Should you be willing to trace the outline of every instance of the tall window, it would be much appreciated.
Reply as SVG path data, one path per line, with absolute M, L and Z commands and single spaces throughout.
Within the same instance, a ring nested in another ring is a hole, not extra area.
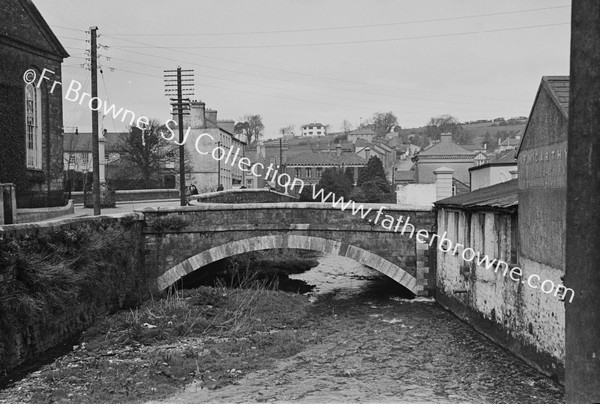
M 312 172 L 311 168 L 306 168 L 306 176 L 307 178 L 311 178 L 312 176 Z
M 26 155 L 27 167 L 29 168 L 42 169 L 42 153 L 41 108 L 41 97 L 40 90 L 31 84 L 27 84 L 25 90 L 26 95 L 25 99 L 26 103 L 25 107 L 26 111 Z
M 296 178 L 300 178 L 301 176 L 301 169 L 299 168 L 295 168 L 295 176 Z
M 322 175 L 322 169 L 321 167 L 317 167 L 316 170 L 316 174 L 317 178 L 320 178 Z

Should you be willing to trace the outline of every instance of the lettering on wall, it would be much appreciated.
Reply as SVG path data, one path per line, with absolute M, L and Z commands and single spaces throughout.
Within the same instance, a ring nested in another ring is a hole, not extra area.
M 552 145 L 538 147 L 533 150 L 524 150 L 519 153 L 519 185 L 521 189 L 537 189 L 560 188 L 566 188 L 567 147 L 566 141 L 561 143 Z

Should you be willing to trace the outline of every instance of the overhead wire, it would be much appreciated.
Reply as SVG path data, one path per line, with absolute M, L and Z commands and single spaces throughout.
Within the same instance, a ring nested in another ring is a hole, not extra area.
M 102 69 L 100 69 L 101 76 L 104 90 L 106 95 L 106 98 L 108 105 L 111 105 L 106 85 L 104 74 Z M 114 132 L 115 133 L 117 133 L 114 118 L 114 113 L 112 117 L 112 121 Z M 103 117 L 103 121 L 106 116 L 104 113 Z
M 155 55 L 131 50 L 127 50 L 127 53 L 131 53 L 144 56 L 160 59 L 179 62 L 179 63 L 202 67 L 221 72 L 225 71 L 236 74 L 253 76 L 273 80 L 282 81 L 288 83 L 292 80 L 286 79 L 281 79 L 276 77 L 250 72 L 239 71 L 220 67 L 217 68 L 193 62 L 180 60 L 174 60 L 173 58 Z M 429 98 L 422 98 L 414 96 L 405 96 L 397 94 L 393 94 L 393 95 L 365 90 L 355 90 L 324 85 L 319 85 L 312 83 L 297 83 L 300 84 L 320 88 L 325 88 L 352 93 L 358 93 L 362 95 L 367 94 L 379 97 L 398 98 L 431 102 L 439 102 L 440 100 L 433 101 Z M 482 105 L 481 102 L 471 102 L 465 101 L 454 100 L 446 102 L 451 102 L 456 104 L 475 105 Z M 489 99 L 495 101 L 509 102 L 509 100 L 499 100 L 489 97 Z M 357 84 L 367 85 L 367 83 L 358 83 Z M 205 56 L 192 53 L 192 55 Z M 123 50 L 117 49 L 117 51 L 124 52 Z M 181 52 L 187 54 L 191 54 L 188 52 Z M 488 97 L 481 97 L 485 99 L 488 99 Z M 514 102 L 516 100 L 510 100 L 510 102 Z M 407 90 L 411 92 L 416 90 Z M 496 102 L 492 105 L 497 105 L 497 102 Z M 132 62 L 136 64 L 140 62 Z M 122 39 L 122 40 L 129 41 L 129 40 Z M 337 80 L 341 81 L 345 80 Z
M 308 73 L 294 71 L 275 68 L 268 66 L 246 63 L 228 59 L 205 55 L 195 53 L 185 52 L 177 49 L 163 48 L 174 52 L 194 55 L 210 59 L 259 68 L 273 71 L 277 71 L 309 77 L 368 86 L 373 86 L 373 84 L 349 80 L 326 76 L 321 76 Z M 485 99 L 505 102 L 524 101 L 526 100 L 520 100 L 491 97 L 485 97 L 457 94 L 450 95 L 433 91 L 412 89 L 393 86 L 386 86 L 387 89 L 396 89 L 406 91 L 420 92 L 447 96 L 468 98 Z M 232 72 L 233 73 L 273 79 L 287 82 L 290 80 L 273 78 L 272 76 L 266 76 L 255 73 L 237 71 L 221 67 L 217 68 L 210 66 L 195 64 L 199 66 L 215 70 Z M 172 60 L 172 58 L 163 57 L 155 55 L 128 50 L 127 52 L 161 59 Z M 415 97 L 404 97 L 396 95 L 392 96 L 379 93 L 372 93 L 373 95 L 400 98 L 419 99 Z M 136 43 L 144 45 L 151 45 L 146 43 L 115 37 L 115 39 L 132 43 Z M 352 90 L 342 89 L 334 87 L 329 87 L 337 90 L 349 92 L 356 92 L 365 93 L 365 90 Z M 467 102 L 459 101 L 451 101 L 455 103 L 463 103 L 468 104 Z M 474 105 L 479 105 L 482 103 L 478 102 Z M 191 64 L 193 62 L 183 62 Z M 429 99 L 420 99 L 427 101 Z
M 115 47 L 126 49 L 132 48 L 179 49 L 246 49 L 269 48 L 283 48 L 300 47 L 321 46 L 342 45 L 357 44 L 380 43 L 419 39 L 426 39 L 461 36 L 477 34 L 524 30 L 528 29 L 550 27 L 564 25 L 570 25 L 570 22 L 555 23 L 525 26 L 519 27 L 501 28 L 485 30 L 478 30 L 454 33 L 435 34 L 394 38 L 369 39 L 349 41 L 317 42 L 313 43 L 279 44 L 243 45 L 187 46 L 167 46 L 169 47 L 151 45 L 147 46 L 138 46 L 124 45 Z
M 413 89 L 389 85 L 380 85 L 352 80 L 345 79 L 328 76 L 324 76 L 290 70 L 275 68 L 274 67 L 255 64 L 229 59 L 184 51 L 177 49 L 171 49 L 167 48 L 166 50 L 187 55 L 199 56 L 206 59 L 211 59 L 240 65 L 254 67 L 266 70 L 281 72 L 289 74 L 293 74 L 307 77 L 361 85 L 372 87 L 374 86 L 403 91 L 409 91 L 427 93 L 437 95 L 468 98 L 485 99 L 510 102 L 521 101 L 527 100 L 521 100 L 480 96 L 465 95 L 453 93 L 452 95 L 434 91 Z M 253 73 L 230 70 L 220 67 L 218 69 L 213 67 L 207 67 L 213 69 L 233 72 L 239 74 L 253 75 L 259 77 L 264 77 L 266 76 Z M 127 52 L 161 59 L 174 60 L 171 58 L 163 57 L 151 54 L 127 50 Z M 142 42 L 121 38 L 116 38 L 115 39 L 132 43 L 136 43 L 146 45 L 150 45 Z M 268 75 L 266 78 L 284 81 L 289 81 L 284 79 L 278 79 Z M 126 52 L 117 48 L 115 49 L 124 52 Z M 342 91 L 350 91 L 348 90 L 342 89 Z
M 365 110 L 365 108 L 355 105 L 339 104 L 335 104 L 318 101 L 295 98 L 269 94 L 262 94 L 260 95 L 273 98 L 286 99 L 292 101 L 306 102 L 316 104 L 332 106 L 342 106 L 357 109 Z M 217 89 L 255 95 L 256 93 L 237 89 L 233 89 L 226 87 L 216 86 L 212 84 L 202 83 L 203 86 Z M 133 74 L 162 79 L 162 77 L 137 71 L 133 71 L 117 67 L 110 67 L 116 71 L 121 71 Z M 252 84 L 230 79 L 224 79 L 212 76 L 199 74 L 200 76 L 204 76 L 209 78 L 246 84 Z M 407 112 L 409 111 L 399 111 L 397 112 L 408 114 L 414 114 L 426 116 L 430 116 L 431 112 L 426 113 L 417 111 Z M 258 84 L 253 84 L 260 87 L 266 87 L 286 91 L 283 88 Z M 144 63 L 130 61 L 113 56 L 112 58 L 142 65 L 144 65 Z M 469 112 L 473 113 L 492 112 L 491 110 L 484 110 L 476 111 L 470 110 Z M 369 107 L 370 110 L 376 112 L 380 109 Z M 160 58 L 173 61 L 173 58 L 158 57 Z M 345 91 L 351 91 L 333 87 L 331 88 L 333 89 Z M 414 107 L 425 108 L 424 106 L 412 106 Z M 164 68 L 155 65 L 153 67 Z M 397 104 L 405 107 L 407 105 Z M 369 101 L 359 100 L 368 103 Z M 375 95 L 379 95 L 381 94 L 371 93 Z M 336 96 L 335 98 L 345 98 Z M 197 65 L 190 62 L 191 65 Z M 411 97 L 402 97 L 406 99 Z M 157 57 L 157 56 L 150 55 L 150 56 Z M 453 103 L 449 101 L 448 103 Z
M 373 27 L 389 25 L 398 25 L 419 23 L 444 21 L 466 19 L 511 14 L 516 14 L 555 9 L 566 8 L 571 7 L 567 5 L 563 6 L 558 6 L 538 8 L 492 13 L 442 18 L 423 20 L 406 21 L 390 23 L 361 25 L 340 27 L 312 28 L 306 29 L 320 31 L 334 29 L 344 29 Z M 198 56 L 223 61 L 275 71 L 279 71 L 287 73 L 338 81 L 356 84 L 374 86 L 370 83 L 364 83 L 332 77 L 326 77 L 300 72 L 274 68 L 273 67 L 240 62 L 233 60 L 198 54 Z M 485 97 L 457 94 L 452 94 L 452 97 L 461 97 L 481 99 L 488 99 L 504 101 L 527 101 L 525 100 L 519 100 L 490 97 Z M 103 35 L 113 37 L 120 40 L 143 45 L 152 48 L 159 48 L 152 45 L 117 37 L 117 35 L 129 35 L 125 34 L 104 33 Z M 445 94 L 433 91 L 412 89 L 406 88 L 392 87 L 401 90 L 423 92 L 434 94 Z M 75 31 L 84 32 L 82 30 L 70 27 L 58 26 L 54 27 Z M 295 30 L 284 30 L 289 32 L 303 31 L 303 29 L 297 29 Z M 276 33 L 281 31 L 259 31 L 266 33 Z M 176 52 L 179 49 L 167 49 Z M 245 74 L 242 72 L 235 72 L 241 74 Z M 245 32 L 246 34 L 252 32 Z
M 398 38 L 391 38 L 357 41 L 348 41 L 308 44 L 290 44 L 291 47 L 302 46 L 325 45 L 378 42 L 428 38 L 463 35 L 478 33 L 506 31 L 563 25 L 569 24 L 567 23 L 556 23 L 522 27 L 504 28 L 488 30 L 421 36 Z M 283 30 L 287 32 L 319 31 L 358 28 L 362 28 L 391 25 L 400 25 L 407 24 L 471 18 L 503 14 L 511 14 L 567 7 L 569 6 L 552 7 L 496 13 L 454 17 L 415 21 L 407 21 L 394 23 L 339 27 L 299 29 L 293 30 Z M 228 59 L 208 56 L 191 53 L 193 55 L 204 57 L 236 64 L 245 65 L 273 71 L 280 71 L 286 73 L 318 78 L 324 80 L 334 80 L 342 82 L 349 82 L 355 84 L 373 86 L 373 84 L 341 79 L 339 78 L 315 75 L 308 73 L 279 69 L 268 66 L 246 63 Z M 178 49 L 207 48 L 215 48 L 217 47 L 163 47 L 117 37 L 126 34 L 105 34 L 104 35 L 119 40 L 144 45 L 141 48 L 165 49 L 174 52 L 189 54 L 191 52 L 183 52 Z M 280 90 L 287 90 L 282 88 L 273 86 L 266 86 L 259 84 L 248 83 L 237 80 L 227 79 L 205 75 L 201 75 L 213 79 L 248 84 Z M 342 105 L 310 101 L 294 98 L 265 94 L 265 96 L 288 99 L 295 101 L 317 103 L 324 105 L 329 105 L 340 106 Z M 514 100 L 455 94 L 451 96 L 466 97 L 480 99 L 484 98 L 499 101 L 516 101 Z M 139 74 L 150 77 L 159 78 L 163 78 L 158 76 L 144 73 L 137 71 L 132 71 L 116 67 L 112 69 L 135 74 Z M 212 85 L 202 84 L 206 86 L 231 91 L 246 93 L 256 95 L 252 92 L 227 88 Z M 371 95 L 397 98 L 418 99 L 420 98 L 385 94 L 371 93 Z M 273 79 L 273 77 L 261 75 L 255 73 L 241 72 L 229 69 L 225 70 L 237 74 L 246 74 Z M 442 93 L 424 90 L 419 90 L 395 87 L 391 87 L 408 91 L 448 95 Z M 364 95 L 366 91 L 342 89 L 334 87 L 328 87 L 337 91 L 358 92 Z M 249 47 L 285 47 L 288 45 L 255 45 Z M 85 32 L 71 27 L 55 26 L 58 28 L 80 32 Z M 186 62 L 198 66 L 218 70 L 224 70 L 223 68 L 218 68 Z M 126 50 L 130 53 L 135 53 L 150 57 L 162 57 Z M 118 46 L 111 46 L 118 50 L 130 48 L 127 46 Z M 278 31 L 258 31 L 255 33 L 277 33 Z M 474 104 L 470 103 L 457 101 L 447 101 L 455 104 L 459 103 L 464 104 Z M 84 39 L 68 37 L 64 37 L 64 39 L 75 40 L 79 41 Z M 419 99 L 428 102 L 439 102 L 439 100 Z M 119 58 L 127 63 L 137 63 L 129 60 Z M 219 34 L 232 35 L 241 33 L 221 33 Z M 76 48 L 69 48 L 73 49 L 86 51 L 86 49 Z M 174 60 L 171 58 L 161 58 L 168 60 Z M 335 98 L 349 98 L 336 96 Z M 304 92 L 310 94 L 316 94 L 309 92 Z M 476 103 L 476 105 L 481 105 L 481 103 Z M 174 36 L 179 34 L 167 35 Z M 64 67 L 73 67 L 67 65 Z M 325 86 L 316 86 L 322 88 Z M 390 86 L 384 86 L 389 89 Z M 237 46 L 234 48 L 241 48 Z M 220 46 L 218 48 L 224 48 Z
M 242 84 L 251 85 L 263 88 L 268 88 L 285 91 L 289 91 L 289 89 L 281 87 L 273 86 L 262 84 L 249 83 L 244 81 L 227 78 L 223 78 L 204 74 L 195 72 L 195 75 L 212 79 Z M 111 59 L 124 61 L 124 62 L 164 69 L 165 67 L 125 59 L 113 56 Z M 327 95 L 327 97 L 340 99 L 357 101 L 363 103 L 371 103 L 373 102 L 366 99 L 353 98 L 345 96 Z M 367 94 L 371 94 L 377 96 L 384 96 L 397 98 L 416 99 L 420 98 L 398 96 L 378 94 L 376 93 L 366 93 Z M 419 105 L 414 105 L 394 104 L 401 107 L 431 108 L 430 107 Z M 323 96 L 323 94 L 314 92 L 300 90 L 300 92 L 311 95 Z M 330 88 L 335 90 L 350 91 L 333 87 L 327 87 L 321 86 L 318 88 Z M 419 99 L 430 102 L 436 102 L 426 99 Z M 483 110 L 479 112 L 488 112 L 491 110 Z M 482 104 L 474 104 L 478 106 Z M 363 95 L 365 92 L 361 92 Z M 193 65 L 195 64 L 189 63 Z
M 332 27 L 309 28 L 261 31 L 229 32 L 201 33 L 142 33 L 106 33 L 103 35 L 112 36 L 208 36 L 231 35 L 277 34 L 286 33 L 317 32 L 337 30 L 358 29 L 393 26 L 427 23 L 460 20 L 493 16 L 519 14 L 524 13 L 565 8 L 570 8 L 569 4 L 562 6 L 557 6 L 517 10 L 510 11 L 462 16 L 439 18 L 407 21 L 384 23 L 359 25 Z

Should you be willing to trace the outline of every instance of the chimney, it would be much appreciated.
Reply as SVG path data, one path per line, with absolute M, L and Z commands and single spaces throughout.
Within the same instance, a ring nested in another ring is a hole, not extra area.
M 222 120 L 218 121 L 219 126 L 228 132 L 234 134 L 234 132 L 235 122 L 232 120 Z
M 436 200 L 444 199 L 453 196 L 453 191 L 452 193 L 453 185 L 453 176 L 454 170 L 446 167 L 440 167 L 433 171 L 436 178 L 435 182 L 436 186 Z
M 368 161 L 370 158 L 370 154 L 371 150 L 370 147 L 366 147 L 365 150 L 365 159 Z
M 443 143 L 448 143 L 452 142 L 452 133 L 448 132 L 445 132 L 440 135 L 440 142 Z
M 190 115 L 184 115 L 184 128 L 191 127 L 192 129 L 205 128 L 205 103 L 200 101 L 194 100 L 190 103 Z M 177 115 L 173 115 L 173 119 L 178 123 Z
M 339 143 L 337 144 L 336 145 L 336 152 L 337 156 L 341 156 L 341 144 Z
M 214 128 L 218 126 L 217 122 L 217 112 L 218 111 L 209 109 L 205 111 L 206 123 L 206 127 L 209 128 Z

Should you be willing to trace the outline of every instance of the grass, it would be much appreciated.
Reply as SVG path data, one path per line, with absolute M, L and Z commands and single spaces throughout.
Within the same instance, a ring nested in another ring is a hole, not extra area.
M 214 389 L 227 385 L 251 371 L 266 368 L 276 359 L 295 355 L 316 338 L 303 326 L 308 316 L 307 297 L 273 290 L 273 286 L 257 280 L 250 273 L 238 279 L 245 288 L 215 287 L 202 287 L 193 290 L 173 291 L 163 298 L 149 300 L 137 308 L 121 311 L 111 316 L 107 316 L 85 332 L 74 351 L 45 367 L 35 376 L 25 379 L 13 387 L 0 393 L 0 402 L 4 399 L 20 402 L 133 403 L 168 396 L 195 380 L 204 387 Z
M 135 254 L 130 253 L 136 249 L 127 230 L 116 223 L 99 227 L 84 226 L 74 229 L 57 231 L 42 235 L 35 239 L 0 239 L 0 266 L 6 279 L 0 285 L 0 325 L 15 332 L 36 323 L 46 321 L 49 315 L 64 313 L 76 302 L 87 302 L 98 299 L 112 304 L 122 290 L 136 290 L 124 287 L 135 283 L 136 274 L 131 271 Z

